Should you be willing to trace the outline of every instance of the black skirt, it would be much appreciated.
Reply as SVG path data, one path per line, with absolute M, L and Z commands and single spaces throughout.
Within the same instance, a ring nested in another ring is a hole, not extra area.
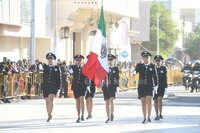
M 116 96 L 116 87 L 114 86 L 111 86 L 103 88 L 103 92 L 104 100 L 110 99 L 111 97 L 115 98 Z
M 143 97 L 150 96 L 154 95 L 153 94 L 153 88 L 146 86 L 141 86 L 143 87 L 138 87 L 138 95 L 139 99 Z
M 56 95 L 57 94 L 58 88 L 54 86 L 48 85 L 46 85 L 44 89 L 43 87 L 43 97 L 45 98 L 49 96 L 49 94 L 52 94 Z
M 95 92 L 95 86 L 91 86 L 90 89 L 91 92 L 87 91 L 86 90 L 86 95 L 85 99 L 90 98 L 88 97 L 92 97 L 93 99 Z
M 72 84 L 72 88 L 74 96 L 75 100 L 76 99 L 82 96 L 85 96 L 86 90 L 86 86 L 83 84 Z
M 153 99 L 157 99 L 159 97 L 163 97 L 165 93 L 165 88 L 158 88 L 157 93 L 157 95 L 156 93 Z

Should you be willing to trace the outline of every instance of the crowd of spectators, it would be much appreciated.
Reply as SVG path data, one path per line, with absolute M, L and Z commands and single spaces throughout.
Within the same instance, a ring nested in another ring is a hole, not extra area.
M 42 72 L 43 70 L 43 62 L 42 62 L 37 59 L 35 60 L 34 64 L 31 64 L 30 60 L 23 59 L 16 62 L 14 61 L 12 61 L 4 57 L 3 60 L 3 62 L 0 62 L 0 74 L 4 75 L 3 81 L 1 81 L 2 83 L 1 82 L 2 87 L 0 88 L 5 88 L 4 84 L 5 86 L 8 79 L 4 76 L 11 74 L 9 75 L 13 75 L 16 73 L 19 75 L 24 72 Z M 70 72 L 69 72 L 73 63 L 71 60 L 68 65 L 67 65 L 66 61 L 61 61 L 60 59 L 56 59 L 56 64 L 60 66 L 62 75 L 62 85 L 64 89 L 60 93 L 64 92 L 64 97 L 67 97 L 68 83 L 68 77 L 70 74 Z M 135 75 L 136 73 L 135 69 L 137 64 L 138 63 L 132 62 L 120 62 L 114 61 L 114 66 L 116 66 L 119 68 L 120 72 L 128 72 L 132 75 Z M 26 80 L 21 76 L 20 75 L 17 79 L 16 77 L 16 81 L 18 88 L 16 88 L 16 91 L 19 87 L 21 89 L 19 90 L 24 90 L 24 84 Z M 129 78 L 125 76 L 121 76 L 122 80 L 125 86 L 128 86 L 129 80 Z M 163 64 L 169 69 L 177 69 L 177 67 L 170 64 Z M 39 84 L 37 83 L 33 83 L 29 85 L 29 93 L 32 86 L 39 86 Z

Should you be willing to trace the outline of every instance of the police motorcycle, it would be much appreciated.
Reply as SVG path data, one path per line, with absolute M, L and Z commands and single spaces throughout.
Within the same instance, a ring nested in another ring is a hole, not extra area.
M 183 73 L 184 71 L 183 78 L 183 84 L 185 88 L 185 90 L 189 90 L 189 86 L 190 88 L 192 84 L 191 81 L 192 77 L 191 70 L 184 70 Z
M 192 85 L 192 90 L 191 91 L 192 93 L 195 88 L 197 93 L 199 88 L 200 90 L 200 71 L 193 71 Z

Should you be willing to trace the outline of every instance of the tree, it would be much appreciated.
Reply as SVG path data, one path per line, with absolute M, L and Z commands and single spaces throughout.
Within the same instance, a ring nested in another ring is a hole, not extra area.
M 189 54 L 191 59 L 193 60 L 197 60 L 200 59 L 200 51 L 199 53 L 200 45 L 200 22 L 194 29 L 190 36 L 186 38 L 184 46 L 186 49 L 186 53 L 187 53 Z
M 153 51 L 154 56 L 156 54 L 157 44 L 157 14 L 159 14 L 159 38 L 160 50 L 160 54 L 165 58 L 167 57 L 174 52 L 173 50 L 175 46 L 176 41 L 178 40 L 179 30 L 177 24 L 172 20 L 171 15 L 171 11 L 162 3 L 151 2 L 150 19 L 150 41 L 148 42 L 144 42 L 142 45 L 150 51 Z

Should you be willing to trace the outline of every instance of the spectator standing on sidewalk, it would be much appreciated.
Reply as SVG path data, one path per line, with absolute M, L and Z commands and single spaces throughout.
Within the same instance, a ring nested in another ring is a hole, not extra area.
M 66 63 L 64 60 L 61 64 L 61 68 L 60 66 L 61 70 L 62 78 L 62 88 L 60 92 L 60 97 L 59 95 L 60 99 L 62 96 L 62 92 L 64 92 L 64 98 L 67 98 L 68 96 L 68 81 L 67 80 L 68 72 L 67 68 Z

